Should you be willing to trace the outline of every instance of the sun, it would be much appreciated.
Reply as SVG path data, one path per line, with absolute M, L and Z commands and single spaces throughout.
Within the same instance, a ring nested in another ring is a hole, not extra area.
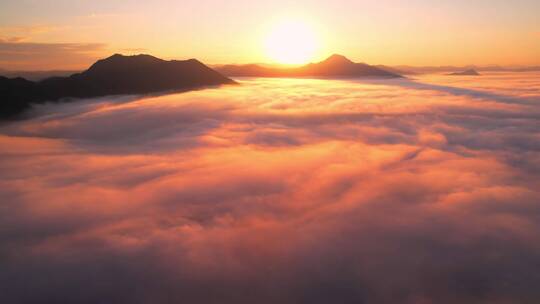
M 283 64 L 301 64 L 309 62 L 315 56 L 319 46 L 318 40 L 314 30 L 307 23 L 296 20 L 287 20 L 276 24 L 270 31 L 265 40 L 265 47 L 267 55 L 272 61 Z

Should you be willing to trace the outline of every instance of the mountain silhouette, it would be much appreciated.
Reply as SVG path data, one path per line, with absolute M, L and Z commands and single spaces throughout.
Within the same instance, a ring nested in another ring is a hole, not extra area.
M 474 69 L 467 69 L 467 70 L 460 72 L 456 72 L 448 74 L 448 75 L 457 76 L 480 76 L 480 74 Z
M 35 83 L 22 78 L 15 78 L 11 79 L 0 76 L 0 117 L 6 118 L 20 113 L 32 104 L 69 98 L 86 98 L 124 94 L 142 94 L 173 90 L 189 90 L 212 85 L 231 84 L 235 82 L 224 76 L 195 59 L 180 61 L 175 60 L 167 61 L 148 55 L 125 56 L 116 54 L 108 58 L 97 61 L 86 71 L 66 77 L 53 77 Z
M 37 84 L 22 78 L 9 78 L 0 76 L 0 118 L 6 118 L 20 113 L 30 106 L 30 104 L 41 101 L 40 95 L 40 89 Z
M 334 54 L 329 57 L 323 61 L 319 63 L 319 65 L 334 66 L 348 66 L 355 63 L 346 57 L 342 55 L 336 54 Z
M 215 69 L 227 76 L 246 77 L 310 77 L 333 78 L 360 78 L 364 77 L 375 78 L 399 78 L 403 76 L 371 65 L 360 63 L 354 63 L 343 55 L 334 54 L 323 61 L 316 63 L 311 63 L 303 66 L 290 68 L 285 68 L 265 67 L 257 64 L 239 65 L 225 65 Z
M 81 71 L 76 70 L 42 70 L 35 71 L 29 70 L 19 70 L 21 71 L 13 70 L 4 70 L 0 69 L 0 75 L 9 78 L 15 78 L 20 77 L 32 81 L 39 81 L 48 78 L 56 76 L 61 76 L 65 77 L 79 72 Z

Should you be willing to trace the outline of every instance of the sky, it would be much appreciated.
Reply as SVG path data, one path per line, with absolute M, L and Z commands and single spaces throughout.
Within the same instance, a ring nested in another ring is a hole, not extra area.
M 506 1 L 502 0 L 452 1 L 413 0 L 409 1 L 347 1 L 343 0 L 325 1 L 288 1 L 192 0 L 174 1 L 168 0 L 146 1 L 124 0 L 115 1 L 95 0 L 2 0 L 0 4 L 0 68 L 18 69 L 60 69 L 85 67 L 96 59 L 118 52 L 126 54 L 148 53 L 165 58 L 197 58 L 208 64 L 263 62 L 271 60 L 264 50 L 264 40 L 281 20 L 300 20 L 311 28 L 317 38 L 319 47 L 311 60 L 319 60 L 334 53 L 340 53 L 356 61 L 377 64 L 400 65 L 457 65 L 476 64 L 527 65 L 540 64 L 540 2 L 535 0 Z
M 35 105 L 26 119 L 0 124 L 0 303 L 273 303 L 489 304 L 516 303 L 537 303 L 540 296 L 540 152 L 540 73 L 495 73 L 476 78 L 441 75 L 392 80 L 248 79 L 237 85 L 161 96 L 107 97 L 73 102 Z

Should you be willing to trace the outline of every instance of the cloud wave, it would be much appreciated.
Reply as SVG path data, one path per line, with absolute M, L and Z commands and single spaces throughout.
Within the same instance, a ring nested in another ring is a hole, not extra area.
M 34 109 L 33 118 L 0 126 L 0 300 L 13 303 L 103 302 L 126 303 L 502 303 L 534 303 L 539 297 L 540 278 L 534 266 L 540 264 L 540 105 L 528 90 L 519 91 L 524 78 L 500 74 L 478 80 L 479 84 L 492 90 L 481 97 L 452 93 L 456 78 L 421 79 L 426 85 L 402 85 L 329 80 L 243 79 L 241 86 L 143 98 L 107 98 L 63 105 L 43 105 Z M 509 85 L 515 89 L 511 103 L 501 99 Z M 526 84 L 527 88 L 540 89 L 540 76 Z

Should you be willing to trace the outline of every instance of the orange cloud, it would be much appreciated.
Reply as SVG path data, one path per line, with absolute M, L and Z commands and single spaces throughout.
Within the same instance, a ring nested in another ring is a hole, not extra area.
M 472 82 L 458 78 L 426 78 L 415 81 L 365 82 L 321 80 L 245 79 L 239 86 L 154 97 L 112 97 L 61 104 L 35 106 L 30 119 L 0 126 L 0 219 L 1 285 L 6 287 L 0 298 L 8 302 L 26 302 L 58 299 L 69 302 L 114 300 L 120 303 L 144 302 L 249 303 L 451 303 L 473 303 L 486 300 L 531 302 L 538 298 L 538 279 L 532 266 L 540 262 L 538 207 L 540 163 L 538 133 L 540 114 L 537 103 L 540 81 L 498 73 Z

